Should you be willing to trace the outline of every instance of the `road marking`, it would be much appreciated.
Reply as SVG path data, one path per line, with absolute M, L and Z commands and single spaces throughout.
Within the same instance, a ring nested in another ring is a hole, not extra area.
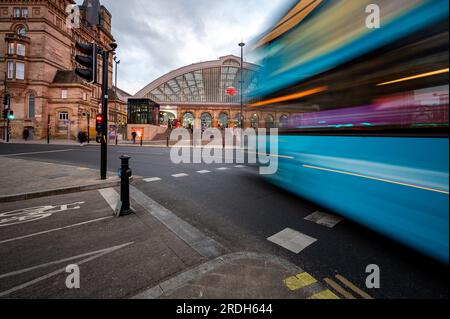
M 74 149 L 68 149 L 66 150 L 45 151 L 37 152 L 22 153 L 10 154 L 0 155 L 0 157 L 5 157 L 20 156 L 33 155 L 42 154 L 46 154 L 57 153 L 74 151 Z
M 120 197 L 118 193 L 112 188 L 108 188 L 106 189 L 102 189 L 98 190 L 108 204 L 115 213 L 117 205 L 117 204 L 120 199 Z
M 347 175 L 374 180 L 388 183 L 398 185 L 414 188 L 424 190 L 440 193 L 444 194 L 449 195 L 449 191 L 431 188 L 421 186 L 417 185 L 400 182 L 399 182 L 392 180 L 374 177 L 366 175 L 337 170 L 314 166 L 308 165 L 303 165 L 303 167 L 311 169 L 326 171 L 341 174 Z
M 200 170 L 202 171 L 197 171 L 197 173 L 202 174 L 207 174 L 212 172 L 208 170 Z
M 147 183 L 153 182 L 160 181 L 163 179 L 156 177 L 151 177 L 153 178 L 147 178 L 142 180 Z
M 175 178 L 187 177 L 190 175 L 183 173 L 180 174 L 175 174 L 171 176 Z
M 330 228 L 333 228 L 339 223 L 343 220 L 342 218 L 334 215 L 323 213 L 318 211 L 304 218 L 307 220 L 316 223 L 316 224 Z
M 310 297 L 307 299 L 328 299 L 326 300 L 335 299 L 340 299 L 339 297 L 329 290 L 325 290 Z
M 295 276 L 287 278 L 288 279 L 283 280 L 284 284 L 288 287 L 287 288 L 293 291 L 299 290 L 303 288 L 311 285 L 316 283 L 317 281 L 316 279 L 312 277 L 309 273 L 304 272 Z
M 331 279 L 327 278 L 324 279 L 324 280 L 326 284 L 327 284 L 337 292 L 343 296 L 347 299 L 356 299 L 352 294 L 347 291 L 337 283 Z
M 346 286 L 352 290 L 360 296 L 365 299 L 373 299 L 373 297 L 363 291 L 351 282 L 342 276 L 340 275 L 336 275 L 336 278 L 340 281 Z
M 71 211 L 80 209 L 85 202 L 76 202 L 78 203 L 64 204 L 66 205 L 50 206 L 52 205 L 20 209 L 18 210 L 2 213 L 0 213 L 0 227 L 6 227 L 20 224 L 33 222 L 50 217 L 57 213 Z
M 268 238 L 267 240 L 276 244 L 288 250 L 297 254 L 299 253 L 317 241 L 317 239 L 308 236 L 297 231 L 293 230 L 287 227 L 286 229 Z
M 237 168 L 245 168 L 248 166 L 242 165 L 237 165 L 233 167 Z
M 105 217 L 80 223 L 75 224 L 63 227 L 53 229 L 27 235 L 0 241 L 0 244 L 2 244 L 20 240 L 37 236 L 54 232 L 63 230 L 77 227 L 97 222 L 104 220 L 114 218 L 111 216 L 109 217 Z
M 222 171 L 229 170 L 229 168 L 225 167 L 220 167 L 222 168 L 218 168 L 216 169 Z
M 95 255 L 86 259 L 80 261 L 76 264 L 79 266 L 113 252 L 134 244 L 134 242 L 132 242 L 117 246 L 111 247 L 106 249 L 77 256 L 45 264 L 14 272 L 14 275 L 20 274 L 26 272 L 40 268 L 50 265 L 62 263 L 79 258 L 84 258 L 80 256 L 89 256 L 95 253 Z M 0 292 L 0 297 L 3 297 L 33 285 L 37 283 L 55 276 L 65 272 L 67 268 L 63 268 L 25 283 L 14 287 L 6 291 Z M 0 278 L 7 276 L 12 276 L 12 273 L 9 274 L 1 275 Z

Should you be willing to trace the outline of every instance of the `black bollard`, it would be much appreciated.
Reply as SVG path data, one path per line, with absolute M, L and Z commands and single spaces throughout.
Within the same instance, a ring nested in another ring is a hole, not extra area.
M 133 212 L 130 207 L 130 199 L 129 182 L 131 175 L 132 177 L 132 172 L 129 166 L 129 161 L 132 157 L 124 155 L 120 157 L 121 161 L 121 198 L 121 206 L 119 216 L 125 216 L 129 215 Z
M 170 138 L 171 137 L 167 136 L 166 145 L 168 148 L 170 145 Z
M 141 136 L 140 142 L 140 146 L 143 146 L 143 139 Z

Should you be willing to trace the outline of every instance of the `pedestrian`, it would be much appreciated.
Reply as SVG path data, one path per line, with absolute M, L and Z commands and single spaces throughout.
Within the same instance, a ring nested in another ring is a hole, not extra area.
M 28 129 L 24 129 L 23 134 L 23 138 L 26 142 L 27 141 L 30 135 L 29 131 Z
M 136 142 L 136 139 L 137 135 L 136 131 L 134 131 L 132 132 L 132 136 L 133 144 L 137 143 Z

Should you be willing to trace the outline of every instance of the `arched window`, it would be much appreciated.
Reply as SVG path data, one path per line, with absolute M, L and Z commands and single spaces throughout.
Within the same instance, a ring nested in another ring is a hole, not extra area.
M 202 129 L 207 129 L 212 127 L 212 118 L 211 114 L 207 113 L 203 113 L 201 116 L 201 125 Z
M 17 34 L 20 36 L 21 36 L 25 37 L 27 32 L 26 33 L 26 29 L 25 26 L 21 25 L 23 26 L 19 26 L 16 30 L 17 30 Z
M 189 112 L 188 112 L 183 115 L 183 123 L 182 123 L 184 128 L 193 128 L 195 119 L 193 114 Z
M 253 114 L 250 119 L 250 124 L 252 128 L 257 129 L 259 126 L 259 118 L 257 114 Z
M 238 114 L 235 114 L 234 120 L 236 128 L 237 128 L 241 127 L 240 122 L 241 124 L 241 113 L 236 113 Z
M 275 127 L 274 118 L 272 115 L 267 115 L 265 118 L 265 128 L 268 129 L 273 128 Z
M 28 97 L 28 112 L 27 112 L 29 120 L 30 119 L 34 119 L 35 117 L 35 96 L 34 94 L 30 94 Z
M 219 118 L 219 122 L 220 128 L 228 128 L 228 114 L 226 113 L 220 113 Z
M 279 126 L 280 128 L 284 128 L 287 127 L 288 123 L 288 117 L 287 115 L 284 115 L 280 116 L 279 122 Z

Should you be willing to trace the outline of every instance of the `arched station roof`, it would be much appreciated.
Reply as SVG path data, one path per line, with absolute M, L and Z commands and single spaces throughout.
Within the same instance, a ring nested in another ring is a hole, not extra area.
M 148 98 L 160 104 L 236 104 L 240 103 L 240 95 L 230 96 L 227 93 L 227 88 L 233 87 L 239 90 L 241 73 L 240 68 L 240 58 L 232 55 L 222 57 L 217 60 L 198 63 L 183 67 L 168 73 L 157 79 L 148 85 L 136 94 L 133 98 Z M 259 66 L 254 64 L 244 62 L 243 71 L 243 89 L 244 93 L 255 88 L 258 80 Z

